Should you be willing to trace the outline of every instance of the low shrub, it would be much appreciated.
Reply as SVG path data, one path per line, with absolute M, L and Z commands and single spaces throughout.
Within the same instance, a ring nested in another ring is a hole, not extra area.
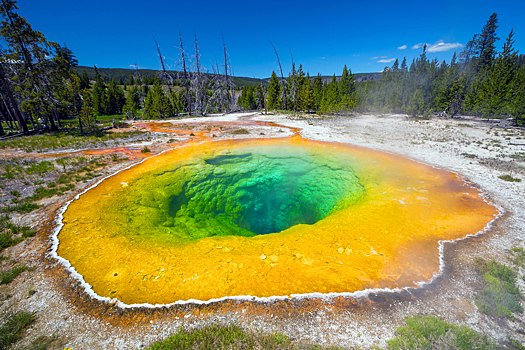
M 190 330 L 182 329 L 165 340 L 154 344 L 149 348 L 154 350 L 175 349 L 293 349 L 299 349 L 296 347 L 292 347 L 292 340 L 288 337 L 279 333 L 274 333 L 267 335 L 251 331 L 246 331 L 236 325 L 211 325 L 198 329 Z
M 503 175 L 499 176 L 499 178 L 505 181 L 512 182 L 521 182 L 522 180 L 518 178 L 513 178 L 511 175 L 507 174 L 508 175 Z
M 11 282 L 13 280 L 19 275 L 23 272 L 27 270 L 27 268 L 24 264 L 19 266 L 15 267 L 5 272 L 0 273 L 0 285 L 7 284 Z
M 495 349 L 499 348 L 485 336 L 480 335 L 479 333 L 464 325 L 459 326 L 448 323 L 433 316 L 428 316 L 416 315 L 405 319 L 406 326 L 402 326 L 396 330 L 397 335 L 394 339 L 387 341 L 387 349 L 392 350 L 419 349 L 459 349 L 463 350 L 477 349 L 481 350 Z
M 523 313 L 523 308 L 520 302 L 521 296 L 518 288 L 516 284 L 517 280 L 517 275 L 515 271 L 509 267 L 505 266 L 494 261 L 488 262 L 482 259 L 476 259 L 476 266 L 482 275 L 485 283 L 485 287 L 481 292 L 477 294 L 475 302 L 481 312 L 493 316 L 514 319 L 512 313 Z
M 15 313 L 10 313 L 3 317 L 3 323 L 0 329 L 0 349 L 7 349 L 11 345 L 15 343 L 22 338 L 23 331 L 35 321 L 35 317 L 34 314 L 26 311 L 20 311 Z

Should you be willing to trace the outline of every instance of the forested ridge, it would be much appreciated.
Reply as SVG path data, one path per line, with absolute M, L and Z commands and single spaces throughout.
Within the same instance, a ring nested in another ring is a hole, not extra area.
M 273 73 L 267 95 L 268 109 L 280 109 L 309 111 L 313 110 L 319 113 L 358 112 L 387 112 L 406 113 L 411 116 L 425 116 L 436 115 L 452 117 L 460 114 L 491 118 L 513 118 L 518 126 L 525 126 L 525 55 L 520 55 L 514 48 L 514 31 L 510 32 L 503 44 L 501 50 L 497 51 L 497 44 L 500 39 L 497 35 L 498 22 L 497 14 L 493 13 L 479 35 L 475 34 L 458 56 L 455 52 L 450 62 L 428 59 L 425 44 L 422 53 L 408 65 L 406 57 L 400 63 L 397 59 L 391 67 L 385 67 L 381 79 L 355 83 L 350 70 L 344 67 L 342 76 L 339 80 L 334 76 L 331 82 L 322 82 L 319 76 L 312 79 L 307 75 L 305 80 L 301 65 L 298 72 L 292 71 L 284 84 L 278 84 L 279 80 L 277 74 Z M 256 109 L 257 89 L 245 86 L 240 103 L 243 107 Z M 285 107 L 286 100 L 290 101 L 297 92 L 298 96 Z
M 405 59 L 400 63 L 396 60 L 391 67 L 385 67 L 381 81 L 358 84 L 357 93 L 360 110 L 371 111 L 404 112 L 412 116 L 438 114 L 450 116 L 462 114 L 493 118 L 502 117 L 514 117 L 519 125 L 525 125 L 525 55 L 520 55 L 514 48 L 513 30 L 509 33 L 499 53 L 496 44 L 499 39 L 497 35 L 498 22 L 497 15 L 493 13 L 479 35 L 474 35 L 459 55 L 454 54 L 450 63 L 427 59 L 425 45 L 419 58 L 413 60 L 409 68 Z
M 279 65 L 278 73 L 273 71 L 268 83 L 255 78 L 244 82 L 235 79 L 224 39 L 220 62 L 216 60 L 209 71 L 202 65 L 196 35 L 189 51 L 185 48 L 179 29 L 180 69 L 176 71 L 167 70 L 160 47 L 156 41 L 158 56 L 162 68 L 153 75 L 137 68 L 126 78 L 120 70 L 118 79 L 108 79 L 107 71 L 100 72 L 95 66 L 88 76 L 86 70 L 80 70 L 74 53 L 66 46 L 49 41 L 18 14 L 16 0 L 0 0 L 1 27 L 0 66 L 0 135 L 22 133 L 42 129 L 54 131 L 65 128 L 76 128 L 83 134 L 97 129 L 98 116 L 123 116 L 130 119 L 163 119 L 185 114 L 195 115 L 242 110 L 282 110 L 323 114 L 348 114 L 356 112 L 387 112 L 406 113 L 412 116 L 438 115 L 443 116 L 470 115 L 492 118 L 512 118 L 518 126 L 525 126 L 525 55 L 520 55 L 514 48 L 514 31 L 510 32 L 498 51 L 498 19 L 496 14 L 491 15 L 480 34 L 476 34 L 465 46 L 463 51 L 454 55 L 450 63 L 428 59 L 425 45 L 421 54 L 408 65 L 406 58 L 384 69 L 379 80 L 372 76 L 364 82 L 357 82 L 349 67 L 344 65 L 341 76 L 328 79 L 320 75 L 312 76 L 294 61 L 290 51 L 291 69 L 285 77 L 277 50 L 273 46 Z

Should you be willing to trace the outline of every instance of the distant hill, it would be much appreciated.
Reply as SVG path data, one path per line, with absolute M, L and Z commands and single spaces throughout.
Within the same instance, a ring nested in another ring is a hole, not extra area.
M 121 81 L 126 82 L 131 76 L 135 76 L 138 73 L 145 77 L 153 77 L 159 74 L 160 70 L 144 69 L 116 68 L 101 68 L 97 67 L 99 74 L 107 81 L 114 79 L 118 82 Z M 238 87 L 256 85 L 260 83 L 267 86 L 271 78 L 262 79 L 245 77 L 234 77 L 234 82 Z M 354 74 L 355 82 L 361 82 L 369 80 L 377 80 L 381 79 L 381 73 L 358 73 Z M 72 68 L 80 75 L 85 70 L 87 75 L 91 80 L 95 80 L 95 70 L 93 67 L 83 66 L 76 66 Z M 175 79 L 182 78 L 184 73 L 179 71 L 168 71 L 171 77 Z M 322 76 L 323 80 L 331 81 L 332 76 Z M 335 77 L 339 80 L 340 77 Z
M 153 77 L 158 75 L 161 71 L 149 69 L 141 69 L 117 68 L 101 68 L 97 67 L 99 74 L 107 81 L 114 79 L 118 82 L 121 81 L 125 82 L 129 80 L 130 76 L 136 77 L 137 73 L 145 77 Z M 255 85 L 261 83 L 266 86 L 268 84 L 262 79 L 252 78 L 246 77 L 234 77 L 234 83 L 240 87 L 248 85 Z M 82 66 L 76 66 L 72 68 L 80 75 L 84 70 L 91 80 L 94 80 L 96 75 L 94 67 Z M 170 76 L 175 79 L 182 78 L 185 73 L 178 71 L 167 71 Z
M 359 83 L 360 82 L 364 82 L 370 80 L 374 81 L 382 79 L 381 78 L 381 74 L 383 73 L 378 72 L 376 73 L 355 73 L 353 74 L 355 82 Z M 321 76 L 322 80 L 328 82 L 328 83 L 332 81 L 333 76 Z M 269 83 L 270 79 L 271 78 L 264 78 L 266 79 L 261 79 L 263 80 L 267 83 Z M 342 76 L 336 76 L 336 80 L 339 81 L 341 77 Z M 309 78 L 313 80 L 316 76 L 314 75 Z

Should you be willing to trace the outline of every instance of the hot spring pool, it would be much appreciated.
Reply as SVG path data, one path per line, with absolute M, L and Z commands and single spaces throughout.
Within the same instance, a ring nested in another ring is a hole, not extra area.
M 58 255 L 67 260 L 99 296 L 117 299 L 127 304 L 163 304 L 192 299 L 203 301 L 231 296 L 270 297 L 296 294 L 352 292 L 368 288 L 413 286 L 422 281 L 427 281 L 439 271 L 438 241 L 458 239 L 480 231 L 497 215 L 497 210 L 480 198 L 480 192 L 468 186 L 455 174 L 423 165 L 405 158 L 354 146 L 306 140 L 296 136 L 284 139 L 224 141 L 190 144 L 156 156 L 106 179 L 71 203 L 63 215 L 63 226 L 59 234 Z

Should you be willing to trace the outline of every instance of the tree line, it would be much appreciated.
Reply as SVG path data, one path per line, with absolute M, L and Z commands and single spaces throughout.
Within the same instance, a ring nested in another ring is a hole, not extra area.
M 296 72 L 292 63 L 292 70 L 286 79 L 278 77 L 274 70 L 272 73 L 267 89 L 261 83 L 256 86 L 243 86 L 238 101 L 239 106 L 249 110 L 280 110 L 314 112 L 328 114 L 332 113 L 347 112 L 353 110 L 356 103 L 354 78 L 350 69 L 344 66 L 342 74 L 339 79 L 334 75 L 330 81 L 322 78 L 320 74 L 313 78 L 307 73 L 305 74 L 301 64 Z
M 186 50 L 179 30 L 179 44 L 181 67 L 180 78 L 167 73 L 165 60 L 155 39 L 158 55 L 162 68 L 155 77 L 142 76 L 140 69 L 124 84 L 113 79 L 108 82 L 100 75 L 95 67 L 96 75 L 94 81 L 90 80 L 85 71 L 79 75 L 71 68 L 79 65 L 76 57 L 69 48 L 47 40 L 42 33 L 32 28 L 25 18 L 19 15 L 16 0 L 0 0 L 0 14 L 2 18 L 0 25 L 0 36 L 3 40 L 0 49 L 0 136 L 6 134 L 5 125 L 11 133 L 27 133 L 30 127 L 35 131 L 43 128 L 53 131 L 60 130 L 63 120 L 75 118 L 81 133 L 96 129 L 96 117 L 102 115 L 112 115 L 125 113 L 130 118 L 142 117 L 151 119 L 172 117 L 182 113 L 201 115 L 214 112 L 228 112 L 236 109 L 236 101 L 231 64 L 224 40 L 221 64 L 217 60 L 211 64 L 212 72 L 208 71 L 201 62 L 199 48 L 196 35 L 193 43 L 192 52 Z
M 321 79 L 320 75 L 313 78 L 302 72 L 302 64 L 297 72 L 292 58 L 292 69 L 287 79 L 273 71 L 267 91 L 263 86 L 243 87 L 239 101 L 239 105 L 246 109 L 263 109 L 313 111 L 322 114 L 330 114 L 355 111 L 364 112 L 389 112 L 406 113 L 412 116 L 423 116 L 436 115 L 453 117 L 459 114 L 493 118 L 513 118 L 518 126 L 525 126 L 525 55 L 520 55 L 514 48 L 513 29 L 508 35 L 500 52 L 496 49 L 498 21 L 496 12 L 490 17 L 480 34 L 475 34 L 458 56 L 455 52 L 449 65 L 446 61 L 430 60 L 427 56 L 427 45 L 424 45 L 421 55 L 413 60 L 409 67 L 405 56 L 401 63 L 397 59 L 391 67 L 385 67 L 382 73 L 381 79 L 355 83 L 351 71 L 345 66 L 339 82 L 334 75 L 331 82 Z
M 500 51 L 496 49 L 498 21 L 496 12 L 490 17 L 480 33 L 473 36 L 459 55 L 454 54 L 449 65 L 446 61 L 429 60 L 427 56 L 427 45 L 423 46 L 423 53 L 408 66 L 405 57 L 401 63 L 397 59 L 392 66 L 384 69 L 381 80 L 364 82 L 357 84 L 357 108 L 362 111 L 401 112 L 412 116 L 437 114 L 452 117 L 459 114 L 493 118 L 506 117 L 513 118 L 519 126 L 525 126 L 525 55 L 520 55 L 514 48 L 513 29 L 508 35 Z
M 154 76 L 143 76 L 137 65 L 134 74 L 125 81 L 105 80 L 95 67 L 95 77 L 92 81 L 84 71 L 80 75 L 72 69 L 79 64 L 74 54 L 67 46 L 48 41 L 42 33 L 33 29 L 26 19 L 17 14 L 16 0 L 0 0 L 0 36 L 3 40 L 0 49 L 0 122 L 0 135 L 6 134 L 5 126 L 12 133 L 44 128 L 55 131 L 61 128 L 63 120 L 75 120 L 82 134 L 96 129 L 97 116 L 125 114 L 128 118 L 160 119 L 173 117 L 181 114 L 200 115 L 217 112 L 225 113 L 239 109 L 252 110 L 279 110 L 325 114 L 350 113 L 357 111 L 402 112 L 413 116 L 437 114 L 451 117 L 461 114 L 489 117 L 507 117 L 515 119 L 518 125 L 525 125 L 525 55 L 519 55 L 514 48 L 513 30 L 509 33 L 500 51 L 496 50 L 498 21 L 496 14 L 492 14 L 480 33 L 474 35 L 459 55 L 454 54 L 450 63 L 428 59 L 426 44 L 421 54 L 408 66 L 406 58 L 384 69 L 380 80 L 356 83 L 350 69 L 344 66 L 340 77 L 325 79 L 319 74 L 313 77 L 304 71 L 301 63 L 298 69 L 290 51 L 291 69 L 285 78 L 277 50 L 272 44 L 279 66 L 278 75 L 274 70 L 267 85 L 244 86 L 240 90 L 234 84 L 231 64 L 224 40 L 221 61 L 210 62 L 211 71 L 205 68 L 201 60 L 199 45 L 195 35 L 191 50 L 186 50 L 180 30 L 178 39 L 179 59 L 179 71 L 176 75 L 166 69 L 168 65 L 154 36 L 161 70 Z

